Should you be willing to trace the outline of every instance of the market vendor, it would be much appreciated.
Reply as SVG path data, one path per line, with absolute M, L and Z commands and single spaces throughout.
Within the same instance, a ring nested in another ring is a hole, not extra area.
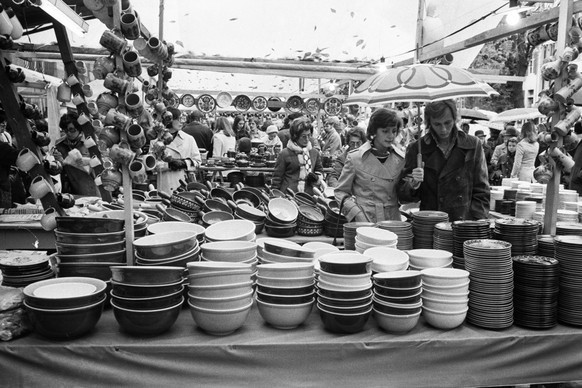
M 187 181 L 187 176 L 188 172 L 194 172 L 201 163 L 201 156 L 197 145 L 193 137 L 185 133 L 182 129 L 183 124 L 180 119 L 181 113 L 179 109 L 173 108 L 167 108 L 172 115 L 172 121 L 166 126 L 173 138 L 172 142 L 165 147 L 165 159 L 168 163 L 168 169 L 162 169 L 158 171 L 157 188 L 160 191 L 171 193 L 180 187 L 180 180 Z
M 367 142 L 349 153 L 335 189 L 335 197 L 338 202 L 344 202 L 342 209 L 343 213 L 349 221 L 362 222 L 377 222 L 387 220 L 400 220 L 397 186 L 404 163 L 404 152 L 399 148 L 394 146 L 394 142 L 404 124 L 395 111 L 382 108 L 375 111 L 370 118 L 366 133 Z
M 286 146 L 278 156 L 275 164 L 272 181 L 272 188 L 280 190 L 284 192 L 289 188 L 295 192 L 299 191 L 313 194 L 313 187 L 323 188 L 323 168 L 321 156 L 318 150 L 314 149 L 311 144 L 310 139 L 313 133 L 313 127 L 310 121 L 307 117 L 301 117 L 296 119 L 291 123 L 290 132 L 290 139 Z
M 486 162 L 481 142 L 475 137 L 466 134 L 457 128 L 457 109 L 453 99 L 429 103 L 425 108 L 425 122 L 428 132 L 407 148 L 404 168 L 399 184 L 399 197 L 401 201 L 420 201 L 420 210 L 438 210 L 448 213 L 450 221 L 483 219 L 488 217 L 490 194 Z M 418 167 L 419 142 L 421 145 L 422 165 Z

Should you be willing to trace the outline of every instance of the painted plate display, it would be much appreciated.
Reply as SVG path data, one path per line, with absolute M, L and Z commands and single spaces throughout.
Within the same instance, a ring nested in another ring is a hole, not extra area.
M 316 114 L 319 112 L 320 106 L 319 100 L 315 98 L 309 98 L 304 104 L 304 106 L 308 113 L 312 114 Z
M 295 95 L 290 97 L 289 98 L 286 102 L 286 107 L 289 111 L 294 112 L 299 112 L 303 109 L 304 103 L 303 99 L 299 96 Z
M 265 97 L 261 96 L 256 96 L 252 101 L 252 106 L 254 110 L 258 111 L 262 111 L 266 109 L 267 107 L 267 101 Z
M 231 95 L 227 92 L 219 92 L 216 98 L 216 101 L 217 105 L 221 108 L 226 108 L 232 105 L 233 99 Z
M 167 106 L 175 108 L 179 108 L 178 107 L 180 104 L 180 99 L 179 99 L 175 97 L 170 97 L 172 98 L 166 99 L 166 102 Z
M 237 110 L 243 112 L 249 110 L 251 106 L 252 101 L 251 100 L 248 96 L 244 95 L 240 95 L 236 96 L 233 102 L 233 104 Z
M 196 101 L 194 96 L 190 94 L 183 94 L 180 99 L 180 103 L 186 107 L 189 107 L 187 108 L 194 106 L 194 105 Z
M 324 102 L 324 110 L 328 115 L 335 116 L 340 114 L 341 112 L 342 106 L 342 102 L 338 98 L 332 97 L 331 97 Z
M 212 96 L 207 94 L 202 94 L 204 95 L 200 95 L 197 101 L 197 106 L 199 110 L 205 113 L 208 113 L 212 111 L 216 108 L 216 101 Z
M 275 104 L 272 104 L 268 103 L 268 109 L 273 112 L 278 112 L 281 108 L 281 107 L 279 103 L 281 102 L 281 99 L 277 97 L 270 97 L 267 102 L 271 102 Z

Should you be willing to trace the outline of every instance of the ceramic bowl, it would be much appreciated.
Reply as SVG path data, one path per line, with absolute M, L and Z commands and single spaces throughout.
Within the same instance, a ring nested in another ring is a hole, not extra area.
M 451 286 L 458 285 L 464 283 L 468 280 L 469 276 L 469 272 L 465 270 L 460 269 L 448 268 L 428 268 L 422 270 L 421 273 L 423 281 L 423 284 L 427 284 L 431 286 Z
M 274 287 L 264 286 L 257 283 L 256 289 L 257 287 L 257 292 L 261 292 L 262 294 L 284 296 L 293 296 L 309 294 L 313 292 L 315 288 L 315 284 L 303 287 Z
M 362 282 L 355 285 L 339 284 L 335 283 L 331 283 L 325 280 L 320 277 L 318 280 L 318 287 L 323 287 L 329 289 L 342 291 L 343 290 L 352 291 L 364 289 L 369 289 L 372 287 L 372 283 L 369 279 L 368 282 Z
M 232 210 L 226 203 L 216 199 L 207 199 L 204 203 L 204 209 L 206 212 L 219 211 L 231 214 L 231 216 L 233 212 Z
M 380 301 L 384 301 L 389 303 L 402 304 L 414 304 L 420 302 L 422 297 L 422 291 L 419 289 L 417 293 L 413 295 L 409 296 L 401 297 L 397 297 L 387 296 L 374 292 L 374 297 Z
M 305 287 L 315 284 L 314 276 L 310 276 L 293 278 L 274 278 L 261 276 L 257 275 L 257 284 L 269 287 Z
M 181 289 L 172 294 L 168 295 L 152 297 L 128 298 L 116 296 L 111 294 L 111 298 L 118 307 L 133 310 L 154 310 L 167 308 L 175 305 L 183 300 L 184 291 Z
M 112 280 L 112 295 L 121 297 L 132 298 L 148 297 L 165 296 L 170 295 L 178 291 L 183 289 L 183 279 L 171 284 L 151 285 L 140 285 L 121 283 Z
M 375 284 L 374 286 L 374 290 L 377 294 L 388 297 L 392 297 L 401 298 L 410 297 L 418 294 L 422 290 L 422 286 L 413 287 L 409 288 L 397 288 L 385 287 Z
M 257 245 L 255 242 L 245 241 L 217 241 L 215 242 L 208 242 L 201 245 L 202 253 L 207 260 L 234 262 L 239 262 L 251 259 L 256 256 L 257 250 Z
M 345 333 L 350 334 L 362 331 L 370 316 L 372 311 L 372 306 L 368 310 L 362 313 L 356 314 L 348 314 L 334 313 L 327 311 L 320 307 L 317 307 L 320 313 L 320 317 L 326 330 L 335 333 Z
M 198 307 L 196 307 L 189 303 L 190 313 L 197 326 L 208 333 L 214 335 L 227 335 L 232 333 L 244 325 L 251 309 L 252 302 L 245 306 L 236 309 L 224 310 L 205 309 Z
M 402 270 L 404 271 L 399 271 L 380 273 L 373 275 L 373 279 L 375 284 L 385 287 L 396 288 L 411 288 L 418 287 L 422 284 L 422 280 L 420 271 L 408 270 Z
M 322 270 L 329 273 L 333 273 L 343 275 L 371 273 L 372 258 L 352 251 L 341 251 L 339 252 L 329 253 L 319 257 L 319 265 Z
M 179 221 L 164 221 L 162 222 L 155 223 L 147 226 L 147 231 L 151 234 L 182 232 L 184 231 L 191 232 L 195 233 L 197 236 L 204 233 L 205 228 L 198 224 L 190 223 Z
M 257 289 L 257 299 L 267 303 L 286 305 L 300 304 L 312 301 L 315 295 L 315 291 L 312 289 L 311 293 L 300 295 L 284 295 L 266 294 Z
M 241 308 L 248 305 L 250 303 L 252 303 L 253 297 L 254 292 L 251 290 L 246 293 L 230 297 L 220 298 L 208 298 L 196 296 L 189 293 L 188 295 L 189 299 L 189 304 L 195 307 L 206 309 L 219 310 L 229 310 Z
M 54 229 L 55 239 L 57 243 L 74 244 L 100 244 L 118 242 L 124 240 L 125 236 L 125 231 L 121 230 L 116 232 L 98 233 L 75 233 L 65 232 L 58 229 Z
M 296 304 L 284 304 L 270 303 L 262 300 L 257 297 L 257 307 L 262 318 L 270 325 L 279 329 L 292 329 L 304 323 L 308 317 L 313 307 L 314 301 L 313 297 L 305 302 Z
M 337 307 L 351 307 L 365 304 L 372 300 L 373 293 L 370 291 L 364 296 L 357 298 L 353 298 L 349 299 L 345 298 L 334 298 L 323 296 L 319 289 L 317 292 L 318 300 L 319 301 L 326 305 Z
M 318 300 L 317 304 L 318 308 L 320 308 L 333 313 L 344 314 L 357 314 L 362 313 L 368 310 L 372 307 L 372 301 L 371 299 L 360 304 L 349 306 L 336 306 L 325 304 L 322 300 Z
M 421 311 L 422 307 L 422 302 L 412 303 L 408 304 L 396 303 L 392 303 L 381 300 L 375 297 L 373 297 L 374 308 L 379 311 L 384 313 L 396 315 L 410 315 L 415 314 Z
M 375 319 L 379 327 L 384 330 L 391 333 L 404 333 L 408 332 L 414 328 L 418 323 L 421 311 L 413 314 L 406 315 L 402 315 L 388 314 L 374 309 L 374 313 Z
M 290 262 L 288 263 L 263 264 L 257 265 L 257 275 L 259 276 L 273 278 L 292 278 L 309 277 L 314 275 L 314 263 L 304 263 Z
M 222 272 L 228 273 L 234 271 L 247 273 L 250 276 L 254 272 L 250 263 L 227 262 L 209 261 L 202 261 L 200 262 L 191 262 L 187 264 L 188 271 L 189 275 L 199 275 L 211 273 L 212 274 Z
M 467 315 L 468 307 L 457 311 L 441 311 L 435 310 L 428 308 L 423 308 L 423 315 L 428 323 L 432 326 L 436 328 L 446 330 L 450 330 L 455 328 L 459 326 L 463 323 Z
M 238 296 L 242 294 L 245 294 L 252 290 L 253 281 L 251 281 L 241 283 L 220 285 L 189 287 L 189 295 L 198 297 L 211 298 L 225 298 Z
M 173 284 L 183 279 L 184 271 L 184 267 L 172 266 L 157 266 L 153 267 L 135 266 L 111 266 L 112 280 L 121 283 L 143 285 L 154 285 Z
M 136 254 L 143 258 L 147 259 L 162 260 L 166 258 L 183 254 L 195 248 L 198 244 L 195 233 L 191 231 L 185 231 L 179 232 L 162 233 L 145 236 L 135 240 L 133 244 Z
M 250 236 L 254 235 L 255 225 L 253 222 L 246 220 L 228 220 L 230 221 L 225 221 L 211 225 L 205 230 L 205 235 L 208 240 L 215 241 L 236 240 L 247 241 L 251 240 Z
M 105 294 L 107 286 L 105 281 L 89 277 L 67 277 L 65 278 L 57 278 L 38 281 L 26 286 L 23 290 L 24 297 L 29 306 L 44 309 L 61 309 L 76 308 L 94 304 L 101 300 Z
M 319 273 L 319 282 L 325 282 L 330 283 L 338 286 L 353 287 L 366 287 L 371 285 L 371 277 L 369 273 L 363 274 L 346 275 L 330 273 L 322 270 Z
M 72 243 L 56 243 L 56 247 L 58 255 L 82 255 L 102 253 L 108 253 L 119 252 L 125 250 L 126 243 L 124 238 L 122 240 L 114 242 L 102 243 L 78 243 L 80 244 Z
M 165 221 L 176 221 L 190 223 L 192 222 L 192 218 L 187 214 L 183 211 L 173 208 L 169 207 L 171 208 L 167 208 L 163 211 L 162 218 Z
M 97 212 L 90 215 L 93 217 L 99 217 L 103 218 L 121 220 L 125 220 L 125 210 L 109 210 L 107 211 Z M 146 227 L 149 217 L 146 213 L 139 211 L 134 210 L 132 214 L 134 223 L 134 229 L 139 229 L 143 227 Z
M 458 311 L 468 307 L 469 298 L 460 299 L 454 300 L 442 299 L 432 298 L 425 295 L 422 296 L 422 300 L 423 306 L 436 311 L 441 311 L 445 312 L 450 311 Z
M 454 285 L 446 286 L 427 285 L 423 285 L 423 290 L 427 290 L 439 292 L 450 293 L 469 293 L 469 288 L 470 280 L 468 279 L 463 283 L 458 284 Z
M 195 287 L 202 286 L 209 286 L 241 283 L 251 281 L 252 273 L 247 269 L 237 270 L 221 271 L 198 273 L 187 276 L 189 286 Z
M 352 289 L 339 288 L 341 289 L 328 288 L 322 284 L 318 284 L 318 293 L 323 296 L 330 298 L 339 299 L 357 299 L 369 296 L 371 287 L 363 287 L 359 289 Z
M 365 226 L 356 228 L 356 241 L 369 245 L 373 246 L 382 245 L 387 245 L 392 244 L 397 242 L 398 236 L 394 233 L 388 230 L 383 229 L 376 227 L 368 227 Z
M 425 285 L 422 290 L 422 295 L 431 298 L 449 300 L 451 301 L 456 300 L 464 300 L 469 296 L 469 292 L 456 293 L 444 292 L 434 291 L 434 289 L 427 289 Z
M 373 259 L 372 268 L 372 272 L 389 272 L 403 270 L 407 269 L 409 264 L 409 257 L 407 253 L 398 249 L 382 246 L 378 246 L 365 250 L 363 254 L 372 258 Z
M 203 223 L 208 227 L 211 225 L 224 221 L 234 220 L 235 218 L 232 214 L 224 211 L 214 210 L 203 214 L 202 219 Z
M 451 263 L 452 257 L 452 253 L 444 250 L 434 249 L 413 249 L 408 251 L 407 250 L 410 260 L 410 264 L 417 267 L 427 268 L 432 267 L 443 267 Z
M 298 209 L 296 205 L 292 202 L 286 199 L 282 198 L 274 198 L 269 201 L 268 208 L 269 216 L 276 221 L 284 224 L 289 223 L 294 223 L 298 216 Z
M 59 263 L 67 264 L 70 263 L 80 263 L 78 264 L 87 263 L 125 263 L 127 260 L 125 246 L 123 246 L 122 249 L 114 252 L 94 253 L 76 254 L 58 254 L 56 255 L 58 259 Z
M 58 264 L 58 269 L 59 277 L 90 277 L 106 281 L 111 280 L 111 273 L 110 266 L 115 265 L 119 265 L 119 262 L 84 262 L 76 263 L 77 262 L 66 263 L 62 262 Z
M 61 232 L 72 233 L 106 233 L 123 231 L 125 220 L 97 217 L 78 217 L 68 216 L 66 217 L 56 217 L 57 225 L 57 230 Z
M 111 304 L 113 308 L 114 316 L 122 330 L 133 335 L 156 335 L 168 331 L 176 321 L 182 308 L 184 301 L 182 296 L 180 302 L 172 306 L 164 308 L 147 310 L 121 308 L 113 298 Z

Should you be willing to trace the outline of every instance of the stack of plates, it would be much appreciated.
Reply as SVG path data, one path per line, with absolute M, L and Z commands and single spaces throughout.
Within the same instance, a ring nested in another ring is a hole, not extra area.
M 516 218 L 531 219 L 532 219 L 534 213 L 537 209 L 537 203 L 534 201 L 529 201 L 523 200 L 521 201 L 517 201 L 516 204 L 516 212 L 515 214 Z
M 470 292 L 469 309 L 467 319 L 471 324 L 488 329 L 502 329 L 513 325 L 513 275 L 511 253 L 511 244 L 507 242 L 488 239 L 470 240 L 464 242 L 465 267 L 470 273 L 470 283 L 469 288 Z
M 398 236 L 397 248 L 401 250 L 408 250 L 413 248 L 413 236 L 412 227 L 411 223 L 403 221 L 382 221 L 376 224 L 379 228 L 388 230 L 394 233 Z
M 557 209 L 557 221 L 562 221 L 566 222 L 577 223 L 578 221 L 578 213 L 577 211 L 561 209 Z
M 560 221 L 562 222 L 556 222 L 556 235 L 582 235 L 582 224 L 578 223 L 566 222 Z
M 513 184 L 512 183 L 512 188 L 509 188 L 504 191 L 504 199 L 509 200 L 516 200 L 517 196 L 517 191 L 519 191 L 515 188 L 513 188 Z
M 497 219 L 495 222 L 495 228 L 492 236 L 496 239 L 506 241 L 512 243 L 511 250 L 512 255 L 535 255 L 537 251 L 537 235 L 539 231 L 540 225 L 539 221 L 514 218 L 509 218 L 505 219 Z
M 496 200 L 495 205 L 495 207 L 496 211 L 502 214 L 507 215 L 514 215 L 515 213 L 515 206 L 516 202 L 517 201 L 513 200 L 501 199 L 503 200 Z
M 495 208 L 496 201 L 501 200 L 503 199 L 504 195 L 504 191 L 502 190 L 493 190 L 493 188 L 490 192 L 490 197 L 491 211 L 496 211 L 496 206 Z
M 12 287 L 25 287 L 37 281 L 54 278 L 55 274 L 50 266 L 49 258 L 45 253 L 39 254 L 29 251 L 4 251 L 0 257 L 0 269 L 2 273 L 2 285 Z
M 448 251 L 453 253 L 453 231 L 451 222 L 442 222 L 435 225 L 434 229 L 433 238 L 433 248 Z
M 537 256 L 513 256 L 514 282 L 514 319 L 516 324 L 526 327 L 536 329 L 547 329 L 553 327 L 557 324 L 557 313 L 559 282 L 559 266 L 558 260 L 549 257 Z
M 385 246 L 391 248 L 396 248 L 398 240 L 398 236 L 393 232 L 375 227 L 369 227 L 363 226 L 356 229 L 355 246 L 357 252 L 362 253 L 366 250 L 378 246 Z
M 255 241 L 256 237 L 255 231 L 256 227 L 252 221 L 239 219 L 237 220 L 232 220 L 222 221 L 212 224 L 205 231 L 205 237 L 208 242 L 219 241 L 232 241 L 236 240 L 245 241 Z
M 556 236 L 554 241 L 555 247 L 555 258 L 559 261 L 560 265 L 559 295 L 558 302 L 558 317 L 559 321 L 567 324 L 582 326 L 582 270 L 580 266 L 582 259 L 582 236 Z
M 201 261 L 228 262 L 235 262 L 251 264 L 255 268 L 258 262 L 257 253 L 257 243 L 248 241 L 219 241 L 217 242 L 210 242 L 202 244 L 200 257 Z
M 551 235 L 537 235 L 538 244 L 537 255 L 542 256 L 549 257 L 553 258 L 555 254 L 554 243 L 554 237 Z
M 543 194 L 532 194 L 523 200 L 528 201 L 532 201 L 536 202 L 536 207 L 535 211 L 543 211 L 544 209 L 544 198 Z
M 414 237 L 414 248 L 421 249 L 432 249 L 433 245 L 433 239 L 434 227 L 437 223 L 449 221 L 448 214 L 440 211 L 419 211 L 412 214 L 412 229 Z
M 344 248 L 346 250 L 355 250 L 355 246 L 356 228 L 365 226 L 372 227 L 376 225 L 371 222 L 352 222 L 343 224 Z
M 564 208 L 564 203 L 567 202 L 577 202 L 578 200 L 578 194 L 576 190 L 565 190 L 565 189 L 559 191 L 559 208 L 562 209 Z
M 488 220 L 479 220 L 475 221 L 456 221 L 452 223 L 453 239 L 453 254 L 455 258 L 455 268 L 464 269 L 464 242 L 468 240 L 479 239 L 486 239 L 490 238 L 490 224 Z
M 577 212 L 578 210 L 578 202 L 574 202 L 568 201 L 563 203 L 565 211 L 566 210 L 575 211 Z

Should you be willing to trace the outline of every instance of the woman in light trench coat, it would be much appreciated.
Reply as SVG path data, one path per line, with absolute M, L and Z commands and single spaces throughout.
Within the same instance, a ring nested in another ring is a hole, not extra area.
M 397 147 L 394 142 L 404 124 L 394 111 L 382 108 L 377 110 L 371 115 L 366 133 L 368 141 L 359 148 L 349 153 L 335 190 L 335 196 L 339 203 L 344 200 L 342 212 L 349 221 L 360 222 L 377 222 L 387 220 L 401 220 L 396 187 L 404 164 L 404 151 Z

